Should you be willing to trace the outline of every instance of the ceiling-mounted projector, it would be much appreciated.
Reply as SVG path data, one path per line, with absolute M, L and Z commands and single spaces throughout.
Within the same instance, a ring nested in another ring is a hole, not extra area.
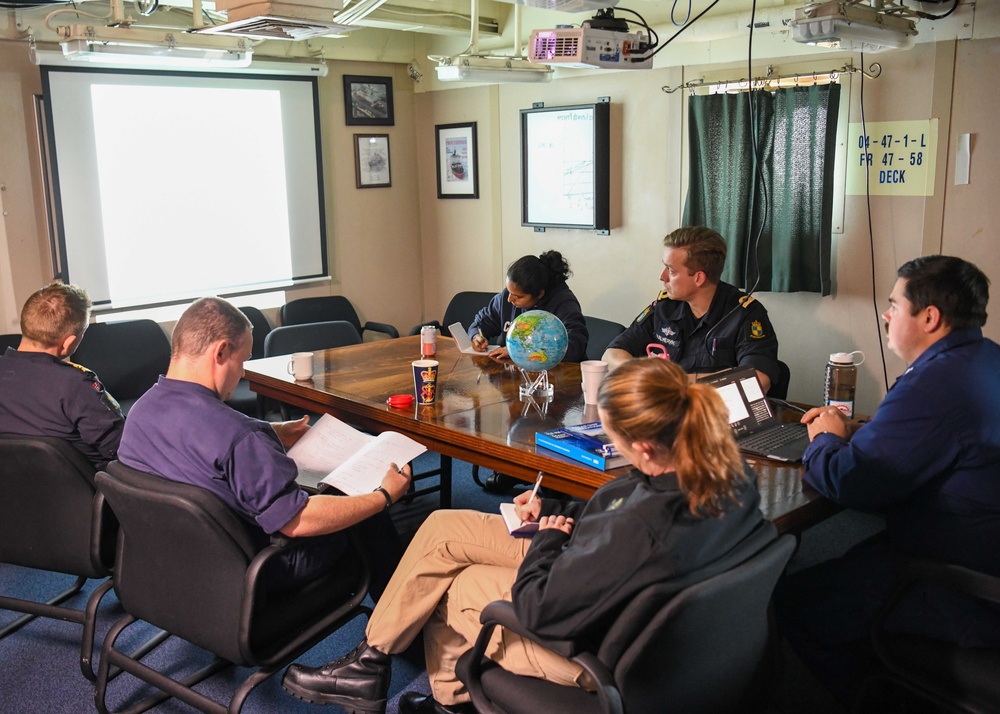
M 554 10 L 572 13 L 597 10 L 617 6 L 618 0 L 501 0 L 511 4 L 517 4 L 541 9 Z
M 802 43 L 853 51 L 876 52 L 892 49 L 907 49 L 913 46 L 917 32 L 914 20 L 897 13 L 886 12 L 884 7 L 880 9 L 860 2 L 846 2 L 842 0 L 833 0 L 822 3 L 812 3 L 796 10 L 791 25 L 793 40 Z
M 532 31 L 528 45 L 528 58 L 530 62 L 556 64 L 566 67 L 615 69 L 647 69 L 653 66 L 652 57 L 642 59 L 642 54 L 649 49 L 647 36 L 643 33 L 632 33 L 613 30 L 594 29 L 586 21 L 579 29 L 570 27 Z

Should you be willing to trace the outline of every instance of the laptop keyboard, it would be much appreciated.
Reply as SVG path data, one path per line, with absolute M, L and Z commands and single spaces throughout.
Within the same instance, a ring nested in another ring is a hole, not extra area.
M 770 453 L 792 442 L 807 436 L 807 430 L 804 424 L 791 424 L 784 426 L 771 428 L 739 439 L 738 443 L 741 448 L 764 454 Z

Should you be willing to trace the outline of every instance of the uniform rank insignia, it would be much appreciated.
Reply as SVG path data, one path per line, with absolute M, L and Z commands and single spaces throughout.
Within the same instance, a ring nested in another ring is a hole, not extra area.
M 649 315 L 653 308 L 653 304 L 645 308 L 634 320 L 635 324 L 641 324 Z
M 764 338 L 765 336 L 763 328 L 761 322 L 757 320 L 751 322 L 750 333 L 751 338 L 758 339 Z
M 609 505 L 606 510 L 611 511 L 618 509 L 624 502 L 624 498 L 618 498 L 613 501 Z
M 669 296 L 668 290 L 664 289 L 659 292 L 657 299 L 657 301 L 667 299 Z
M 750 305 L 757 299 L 752 296 L 748 295 L 744 295 L 738 299 L 739 304 L 745 309 L 749 308 Z

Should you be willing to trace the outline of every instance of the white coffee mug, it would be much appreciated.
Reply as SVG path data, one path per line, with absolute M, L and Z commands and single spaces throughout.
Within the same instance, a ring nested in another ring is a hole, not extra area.
M 313 352 L 299 352 L 293 354 L 287 366 L 288 373 L 292 375 L 296 381 L 303 381 L 310 380 L 313 376 Z

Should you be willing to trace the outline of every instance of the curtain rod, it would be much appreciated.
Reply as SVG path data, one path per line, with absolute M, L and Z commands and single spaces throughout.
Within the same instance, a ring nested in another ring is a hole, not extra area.
M 702 79 L 695 79 L 675 87 L 663 86 L 662 91 L 666 93 L 672 93 L 678 90 L 689 89 L 693 95 L 696 89 L 720 90 L 725 91 L 773 90 L 791 86 L 809 86 L 813 84 L 835 82 L 842 74 L 861 73 L 867 78 L 876 79 L 881 75 L 881 65 L 877 62 L 871 64 L 867 70 L 848 63 L 839 68 L 818 72 L 774 76 L 772 66 L 767 66 L 767 76 L 748 79 L 727 80 L 707 83 Z

